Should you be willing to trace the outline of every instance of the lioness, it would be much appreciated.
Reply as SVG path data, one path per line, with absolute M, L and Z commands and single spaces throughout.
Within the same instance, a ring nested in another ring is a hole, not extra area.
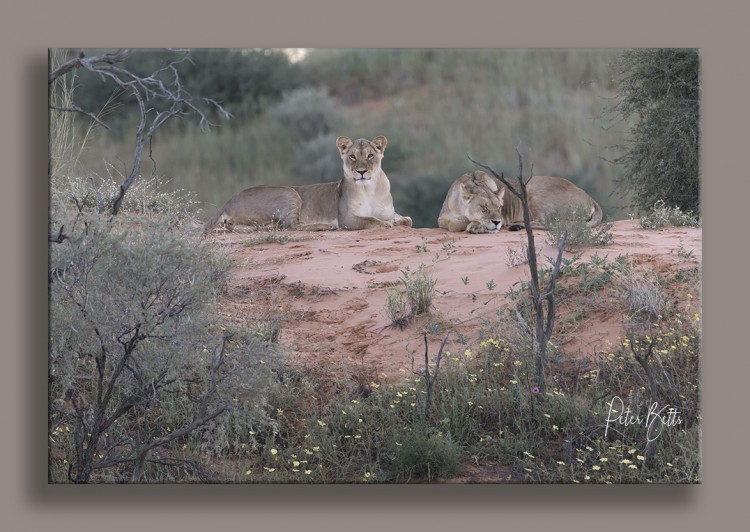
M 463 231 L 471 233 L 489 233 L 498 231 L 503 224 L 514 230 L 523 227 L 523 212 L 520 199 L 513 194 L 497 179 L 482 171 L 477 171 L 470 174 L 464 174 L 453 183 L 448 192 L 438 219 L 438 226 L 454 232 Z M 581 189 L 563 177 L 533 176 L 527 184 L 527 190 L 532 228 L 544 229 L 544 222 L 548 216 L 561 209 L 572 207 L 581 206 L 588 212 L 587 223 L 592 226 L 598 225 L 602 220 L 602 211 L 597 202 Z M 513 186 L 517 183 L 517 179 L 508 179 Z
M 256 186 L 245 189 L 234 196 L 205 224 L 204 234 L 217 226 L 223 226 L 231 230 L 238 230 L 238 226 L 247 226 L 246 230 L 273 225 L 286 229 L 309 230 L 332 230 L 341 228 L 352 230 L 403 225 L 411 227 L 412 219 L 395 213 L 388 178 L 381 168 L 381 162 L 387 143 L 386 137 L 381 135 L 371 140 L 361 139 L 354 141 L 345 136 L 337 137 L 336 142 L 343 164 L 344 175 L 340 181 L 309 185 L 293 186 Z

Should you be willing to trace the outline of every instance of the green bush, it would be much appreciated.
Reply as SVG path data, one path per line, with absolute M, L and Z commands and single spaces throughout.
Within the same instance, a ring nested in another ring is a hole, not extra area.
M 407 325 L 411 318 L 406 297 L 406 292 L 396 287 L 388 287 L 386 294 L 386 310 L 388 317 L 393 325 L 396 325 L 399 329 L 403 329 Z
M 152 215 L 161 215 L 168 219 L 176 220 L 178 217 L 191 215 L 197 207 L 194 193 L 183 189 L 173 189 L 170 180 L 153 176 L 141 176 L 132 185 L 125 196 L 121 209 L 129 214 Z M 50 193 L 55 202 L 55 208 L 69 209 L 75 205 L 90 213 L 98 212 L 101 206 L 104 212 L 108 212 L 118 194 L 124 176 L 118 174 L 119 182 L 110 175 L 103 178 L 98 177 L 65 176 L 60 179 L 53 179 L 50 183 Z M 116 173 L 112 165 L 106 165 L 110 171 Z
M 435 288 L 436 280 L 429 275 L 425 270 L 424 264 L 420 266 L 415 272 L 411 272 L 408 267 L 402 271 L 402 281 L 405 287 L 407 300 L 412 314 L 416 316 L 429 312 L 435 292 Z
M 390 287 L 386 294 L 386 313 L 393 324 L 402 329 L 407 325 L 412 318 L 429 312 L 435 292 L 436 279 L 432 278 L 425 270 L 425 266 L 422 263 L 416 271 L 411 271 L 408 267 L 402 270 L 402 276 L 400 280 L 403 290 L 398 287 Z
M 635 120 L 626 144 L 626 153 L 614 160 L 625 168 L 624 183 L 632 191 L 636 205 L 643 210 L 650 209 L 658 199 L 684 211 L 700 212 L 700 106 L 701 88 L 699 51 L 694 49 L 638 49 L 625 51 L 616 62 L 616 75 L 620 78 L 616 105 L 610 110 L 618 119 Z
M 203 96 L 221 102 L 232 115 L 239 118 L 253 118 L 269 105 L 279 101 L 285 92 L 291 91 L 305 84 L 305 73 L 280 50 L 195 49 L 190 51 L 190 60 L 179 63 L 176 68 L 183 82 L 183 88 L 192 94 Z M 112 84 L 81 68 L 75 96 L 75 104 L 88 111 L 97 113 L 106 108 L 110 109 L 106 119 L 117 135 L 127 139 L 128 115 L 135 112 L 135 102 L 129 94 L 113 90 Z M 164 68 L 171 62 L 181 58 L 181 53 L 164 49 L 143 49 L 135 51 L 120 65 L 138 75 L 145 76 Z M 169 68 L 159 72 L 160 79 L 169 81 L 172 75 Z M 90 56 L 112 50 L 85 49 L 86 56 Z M 68 53 L 78 53 L 72 50 Z
M 437 227 L 437 222 L 442 205 L 448 190 L 453 182 L 462 173 L 455 172 L 442 175 L 416 176 L 406 179 L 388 174 L 394 199 L 394 205 L 397 211 L 411 217 L 415 228 L 432 227 Z M 384 168 L 388 156 L 383 161 Z
M 669 226 L 680 227 L 700 227 L 700 221 L 698 217 L 691 212 L 684 212 L 678 207 L 668 207 L 663 200 L 659 200 L 654 204 L 649 213 L 639 219 L 639 224 L 641 228 L 654 230 Z
M 297 158 L 297 171 L 306 183 L 320 183 L 340 180 L 343 176 L 342 161 L 335 143 L 337 135 L 319 135 L 307 141 L 301 146 Z
M 460 446 L 448 436 L 434 434 L 429 428 L 417 426 L 403 434 L 395 451 L 395 459 L 389 471 L 397 482 L 409 481 L 414 478 L 425 479 L 429 482 L 438 478 L 449 478 L 457 474 L 460 455 Z
M 290 136 L 295 139 L 308 140 L 334 132 L 339 119 L 338 112 L 333 101 L 324 89 L 320 89 L 309 87 L 304 87 L 286 94 L 281 102 L 270 110 L 270 114 L 286 132 Z
M 80 213 L 66 231 L 67 238 L 50 248 L 49 315 L 49 415 L 51 456 L 62 454 L 70 469 L 64 472 L 50 464 L 51 482 L 154 482 L 173 478 L 165 472 L 156 477 L 153 470 L 173 471 L 175 464 L 190 464 L 196 478 L 202 478 L 200 461 L 208 456 L 236 450 L 245 427 L 265 423 L 264 398 L 272 381 L 273 351 L 261 343 L 235 340 L 230 333 L 221 333 L 214 302 L 225 278 L 228 262 L 215 251 L 174 227 L 163 217 L 134 217 L 125 213 L 113 219 Z
M 544 223 L 547 228 L 547 243 L 553 246 L 557 246 L 564 233 L 566 233 L 565 249 L 573 251 L 588 247 L 594 247 L 607 246 L 613 243 L 614 239 L 611 230 L 613 226 L 613 222 L 604 222 L 594 227 L 590 226 L 586 220 L 588 214 L 587 209 L 581 206 L 577 206 L 558 210 L 545 219 Z

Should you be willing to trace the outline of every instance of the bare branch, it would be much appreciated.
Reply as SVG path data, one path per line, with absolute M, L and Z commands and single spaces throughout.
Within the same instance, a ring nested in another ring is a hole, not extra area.
M 110 131 L 110 127 L 99 119 L 94 113 L 84 110 L 77 106 L 73 105 L 69 107 L 62 107 L 54 105 L 48 105 L 49 109 L 65 112 L 74 112 L 86 115 L 87 116 L 100 125 Z
M 492 167 L 475 160 L 467 153 L 469 160 L 489 172 L 496 178 L 521 201 L 524 224 L 526 230 L 528 245 L 526 249 L 531 280 L 529 286 L 535 316 L 536 366 L 538 383 L 542 398 L 546 391 L 545 369 L 547 345 L 551 337 L 554 318 L 554 296 L 555 282 L 560 268 L 566 235 L 561 239 L 556 260 L 547 292 L 542 295 L 540 291 L 538 267 L 527 192 L 527 184 L 533 177 L 533 163 L 528 179 L 524 180 L 523 175 L 523 158 L 519 143 L 516 147 L 518 159 L 519 171 L 517 179 L 518 183 L 518 189 L 511 185 L 502 174 L 498 174 Z M 544 302 L 547 301 L 547 308 L 545 313 Z
M 636 340 L 630 337 L 630 349 L 635 359 L 644 370 L 648 382 L 650 398 L 650 402 L 649 406 L 657 404 L 657 384 L 649 361 L 653 353 L 654 339 L 650 338 L 647 352 L 643 355 L 636 351 L 635 346 Z M 653 457 L 655 453 L 655 445 L 656 439 L 653 433 L 661 429 L 661 426 L 656 423 L 651 423 L 648 428 L 647 435 L 647 442 L 644 450 L 645 464 L 649 466 L 653 463 Z
M 75 69 L 82 68 L 97 75 L 103 80 L 113 83 L 127 94 L 135 98 L 139 111 L 141 120 L 137 128 L 131 171 L 120 186 L 120 190 L 112 205 L 111 214 L 117 215 L 122 205 L 125 194 L 140 174 L 142 152 L 145 143 L 149 142 L 158 129 L 171 119 L 192 114 L 197 115 L 202 132 L 216 126 L 208 117 L 204 108 L 214 109 L 225 119 L 231 118 L 231 114 L 227 112 L 219 102 L 206 97 L 193 97 L 183 86 L 176 66 L 190 60 L 189 50 L 179 50 L 181 56 L 146 76 L 141 77 L 118 65 L 130 56 L 130 49 L 124 49 L 117 52 L 88 57 L 81 51 L 77 57 L 63 64 L 49 75 L 49 83 Z M 168 109 L 152 114 L 153 109 L 147 108 L 146 103 L 152 99 L 168 103 Z M 76 111 L 91 117 L 98 123 L 105 125 L 91 113 L 76 107 L 57 109 L 63 111 Z
M 64 227 L 64 225 L 62 225 L 59 230 L 57 235 L 52 234 L 51 232 L 49 235 L 49 242 L 58 243 L 62 243 L 65 239 L 69 238 L 68 236 L 63 233 Z
M 482 163 L 473 159 L 469 153 L 467 153 L 467 156 L 471 162 L 482 168 L 487 171 L 492 175 L 503 183 L 507 187 L 509 191 L 517 197 L 521 197 L 520 191 L 510 184 L 504 176 L 502 172 L 499 174 L 490 166 Z
M 433 391 L 433 387 L 438 377 L 440 368 L 440 364 L 444 356 L 444 348 L 452 331 L 450 329 L 446 334 L 441 343 L 435 362 L 435 369 L 433 375 L 430 374 L 429 359 L 429 351 L 427 339 L 427 333 L 423 333 L 425 348 L 424 356 L 425 362 L 425 370 L 417 371 L 412 370 L 414 374 L 425 377 L 426 395 L 423 415 L 425 420 L 429 418 L 431 407 Z
M 108 53 L 86 58 L 82 49 L 79 53 L 77 57 L 63 64 L 49 74 L 48 80 L 48 84 L 53 83 L 58 78 L 77 68 L 83 67 L 89 69 L 94 69 L 99 63 L 112 64 L 122 62 L 130 55 L 130 49 L 122 49 L 114 53 Z

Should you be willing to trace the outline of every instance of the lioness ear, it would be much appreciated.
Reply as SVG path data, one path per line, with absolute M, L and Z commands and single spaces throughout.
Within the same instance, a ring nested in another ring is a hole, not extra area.
M 387 145 L 387 138 L 381 135 L 376 137 L 371 141 L 380 152 L 383 153 Z
M 347 151 L 352 144 L 352 142 L 350 138 L 346 136 L 339 136 L 336 140 L 336 144 L 339 150 L 342 155 Z
M 474 181 L 485 186 L 490 190 L 497 193 L 498 187 L 495 181 L 486 173 L 482 171 L 477 171 L 473 173 Z
M 496 191 L 497 198 L 502 200 L 504 197 L 505 192 L 505 188 L 503 186 L 497 193 Z
M 468 200 L 472 198 L 476 195 L 476 186 L 465 182 L 461 182 L 459 191 L 461 195 L 464 199 Z

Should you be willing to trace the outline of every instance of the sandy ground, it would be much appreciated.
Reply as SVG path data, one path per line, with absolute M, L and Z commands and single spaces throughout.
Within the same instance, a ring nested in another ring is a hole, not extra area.
M 313 232 L 283 231 L 275 235 L 290 240 L 285 243 L 255 243 L 263 233 L 220 233 L 208 237 L 229 252 L 233 262 L 226 294 L 220 303 L 220 310 L 227 319 L 241 323 L 249 317 L 281 317 L 279 341 L 286 349 L 291 364 L 340 378 L 346 375 L 362 382 L 396 378 L 401 374 L 411 374 L 412 358 L 417 365 L 424 357 L 423 330 L 434 331 L 428 337 L 430 356 L 435 354 L 448 326 L 474 344 L 484 319 L 491 319 L 506 301 L 504 294 L 516 282 L 528 279 L 528 266 L 514 259 L 524 254 L 525 231 L 480 235 L 450 233 L 441 229 L 394 228 L 357 231 Z M 673 228 L 654 231 L 640 229 L 635 221 L 618 221 L 613 227 L 614 244 L 603 248 L 592 248 L 583 253 L 585 258 L 595 253 L 613 259 L 619 255 L 629 255 L 633 262 L 657 270 L 699 266 L 702 256 L 701 229 Z M 405 268 L 415 271 L 422 263 L 437 283 L 431 314 L 420 317 L 401 330 L 393 326 L 386 312 L 386 288 L 399 281 Z M 584 356 L 606 348 L 606 341 L 614 342 L 623 331 L 623 315 L 593 315 L 586 324 L 564 341 L 563 349 L 572 356 Z M 557 251 L 545 243 L 545 233 L 539 230 L 535 241 L 542 265 Z M 459 334 L 451 334 L 447 349 L 458 349 Z M 687 260 L 677 252 L 681 249 L 692 253 Z

